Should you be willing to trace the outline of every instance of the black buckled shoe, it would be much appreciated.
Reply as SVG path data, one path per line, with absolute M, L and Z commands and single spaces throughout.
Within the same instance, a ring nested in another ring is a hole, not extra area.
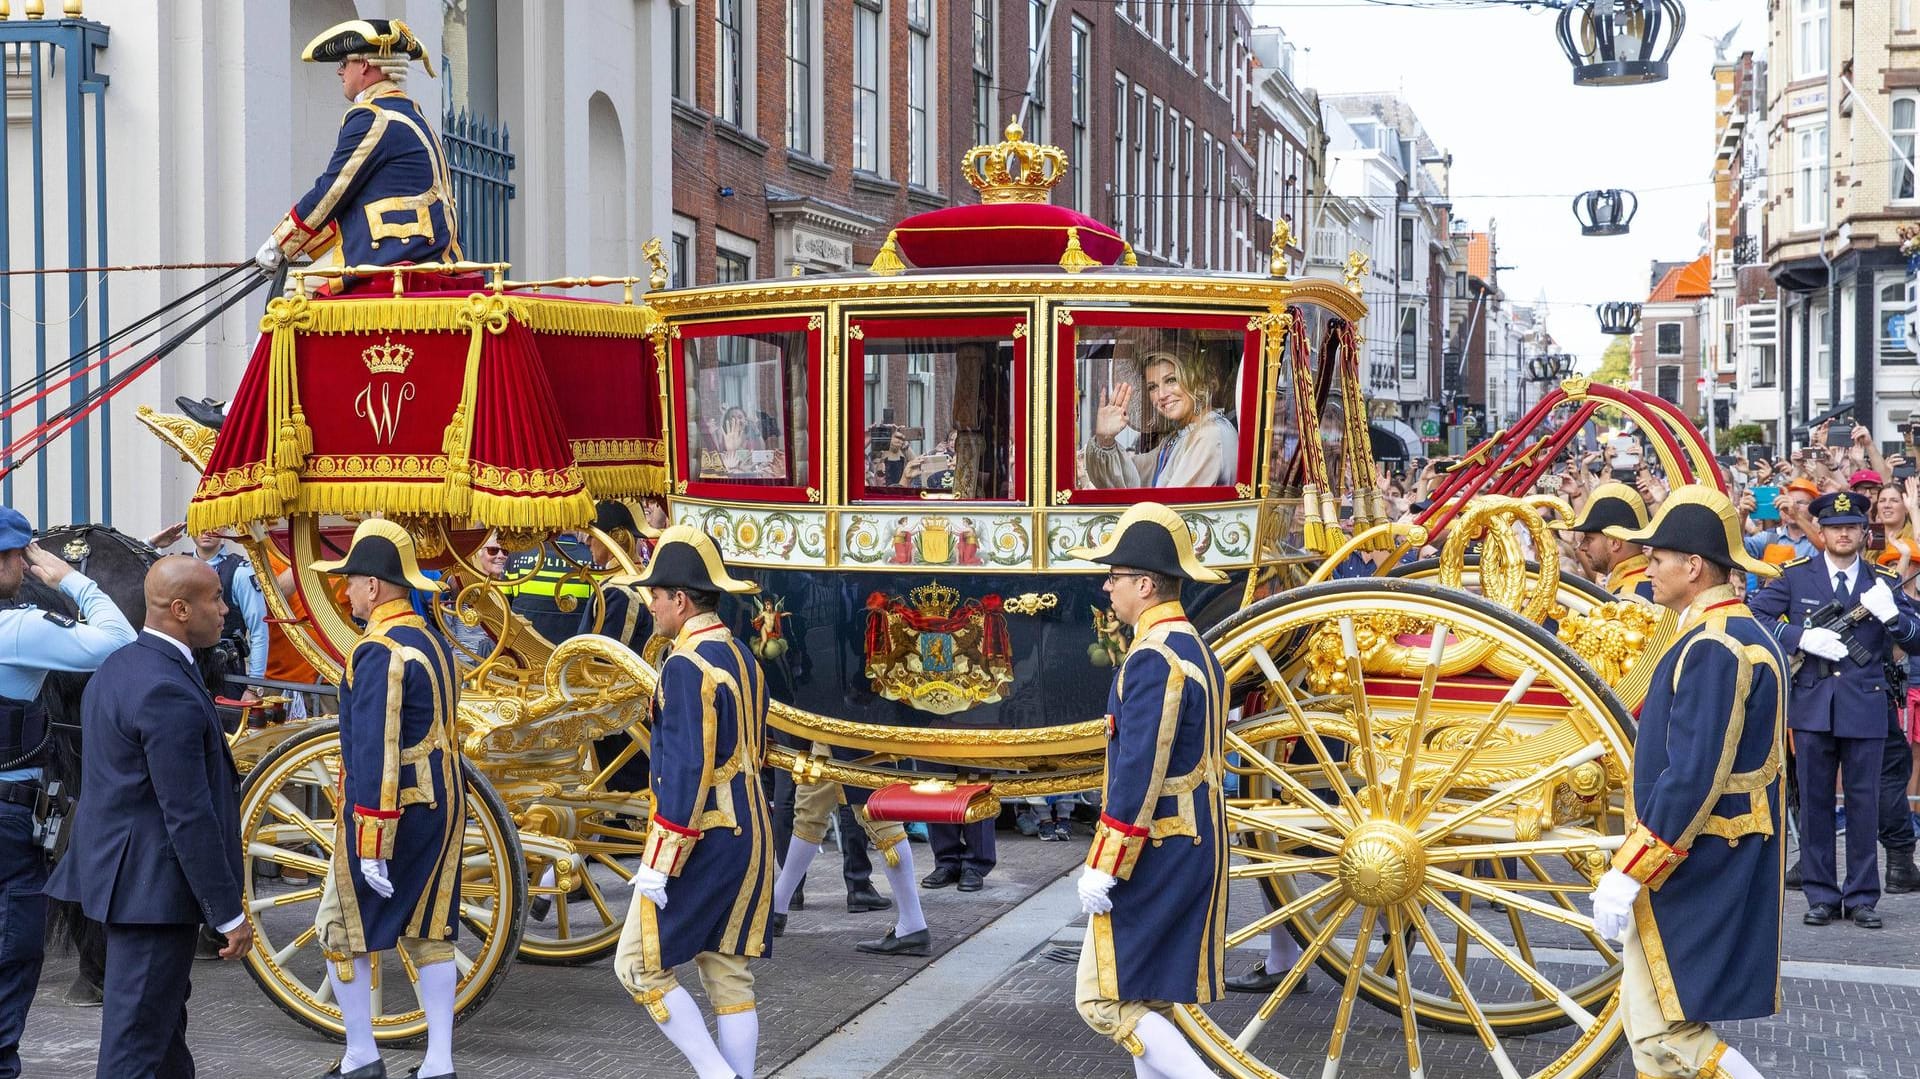
M 345 1072 L 340 1069 L 344 1060 L 336 1062 L 330 1070 L 322 1075 L 319 1079 L 388 1079 L 383 1060 L 377 1060 L 370 1064 Z
M 1886 860 L 1887 866 L 1883 891 L 1888 894 L 1902 894 L 1920 891 L 1920 867 L 1916 866 L 1912 849 L 1899 853 L 1889 853 Z
M 921 884 L 924 888 L 935 889 L 947 887 L 955 884 L 961 879 L 961 870 L 956 866 L 941 865 L 922 879 Z
M 923 929 L 900 938 L 890 931 L 881 939 L 857 942 L 856 947 L 858 951 L 872 954 L 906 956 L 930 956 L 931 935 L 929 929 Z
M 184 396 L 176 397 L 175 403 L 188 418 L 201 425 L 217 431 L 221 429 L 225 418 L 225 405 L 210 398 L 195 400 Z
M 771 912 L 770 923 L 772 936 L 777 937 L 783 936 L 787 926 L 788 914 L 777 912 Z
M 851 913 L 858 913 L 891 909 L 893 905 L 892 900 L 880 894 L 869 883 L 849 891 L 847 898 L 847 910 Z
M 1856 926 L 1865 929 L 1880 929 L 1883 925 L 1882 919 L 1872 906 L 1862 906 L 1849 909 L 1844 916 Z
M 962 869 L 956 890 L 963 892 L 978 892 L 984 887 L 984 878 L 982 874 L 971 869 Z
M 1268 972 L 1263 960 L 1245 973 L 1227 978 L 1223 984 L 1228 991 L 1243 993 L 1268 993 L 1279 986 L 1286 976 L 1284 972 Z M 1312 993 L 1310 976 L 1303 975 L 1293 991 L 1295 995 Z
M 806 903 L 804 891 L 796 890 L 790 901 L 789 908 L 790 911 L 804 911 L 806 908 Z
M 1810 926 L 1827 926 L 1840 917 L 1840 909 L 1835 904 L 1818 903 L 1810 906 L 1803 918 L 1803 923 Z

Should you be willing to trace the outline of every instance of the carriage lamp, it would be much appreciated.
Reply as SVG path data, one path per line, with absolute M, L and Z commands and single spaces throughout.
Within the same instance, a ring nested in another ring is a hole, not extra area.
M 1575 217 L 1580 222 L 1582 236 L 1613 236 L 1627 234 L 1632 220 L 1637 211 L 1637 198 L 1632 191 L 1621 189 L 1588 190 L 1575 197 L 1572 204 Z
M 1576 360 L 1572 353 L 1543 353 L 1533 357 L 1528 361 L 1529 380 L 1547 383 L 1563 381 L 1572 375 Z
M 1641 304 L 1633 302 L 1616 301 L 1598 305 L 1594 309 L 1598 317 L 1602 334 L 1614 336 L 1625 336 L 1633 334 L 1636 330 L 1641 311 Z
M 1575 85 L 1612 86 L 1658 82 L 1668 78 L 1668 60 L 1680 41 L 1685 25 L 1685 12 L 1678 0 L 1576 0 L 1561 9 L 1557 25 L 1558 41 L 1572 65 Z

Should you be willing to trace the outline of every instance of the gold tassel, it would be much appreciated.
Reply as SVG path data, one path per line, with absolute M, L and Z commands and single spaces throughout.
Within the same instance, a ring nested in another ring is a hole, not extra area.
M 897 244 L 897 232 L 890 231 L 886 241 L 869 268 L 870 272 L 880 275 L 891 275 L 901 273 L 907 268 L 899 254 Z
M 1123 248 L 1124 252 L 1122 262 L 1126 267 L 1138 267 L 1138 261 L 1135 252 L 1130 243 L 1123 242 Z
M 1059 260 L 1059 266 L 1072 274 L 1101 265 L 1086 253 L 1079 241 L 1077 227 L 1068 227 L 1067 232 L 1067 244 Z

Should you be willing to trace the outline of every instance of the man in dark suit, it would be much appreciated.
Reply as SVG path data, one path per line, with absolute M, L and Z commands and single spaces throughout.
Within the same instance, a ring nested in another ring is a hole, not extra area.
M 189 556 L 170 556 L 154 564 L 146 580 L 147 621 L 141 635 L 105 660 L 83 695 L 83 793 L 74 818 L 72 842 L 48 885 L 49 895 L 81 904 L 88 917 L 107 925 L 107 960 L 97 1079 L 191 1079 L 196 1070 L 185 1040 L 190 977 L 198 926 L 208 924 L 227 937 L 222 959 L 241 959 L 254 941 L 242 903 L 235 769 L 213 706 L 192 663 L 191 648 L 212 646 L 219 639 L 226 610 L 217 573 Z
M 1877 852 L 1879 776 L 1889 715 L 1894 706 L 1886 670 L 1893 643 L 1908 649 L 1920 648 L 1920 616 L 1899 588 L 1894 572 L 1861 559 L 1869 502 L 1849 491 L 1824 495 L 1811 506 L 1825 540 L 1825 552 L 1787 564 L 1779 577 L 1749 598 L 1753 614 L 1776 633 L 1785 651 L 1799 661 L 1790 689 L 1788 726 L 1792 729 L 1801 802 L 1802 888 L 1810 906 L 1802 921 L 1819 927 L 1843 917 L 1860 927 L 1878 929 L 1883 922 L 1875 909 L 1880 892 Z M 1806 624 L 1809 615 L 1838 598 L 1846 608 L 1866 611 L 1847 631 L 1871 653 L 1870 662 L 1855 662 L 1838 632 Z M 1848 817 L 1847 859 L 1843 878 L 1836 872 L 1835 777 L 1844 782 Z

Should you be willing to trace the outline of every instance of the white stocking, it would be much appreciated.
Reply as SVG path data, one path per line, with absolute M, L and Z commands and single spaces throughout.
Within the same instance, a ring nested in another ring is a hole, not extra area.
M 786 856 L 776 880 L 773 902 L 773 912 L 787 914 L 792 898 L 820 849 L 820 844 L 808 842 L 796 835 L 790 838 Z
M 1288 932 L 1283 924 L 1277 924 L 1268 931 L 1268 946 L 1264 967 L 1268 974 L 1282 974 L 1289 971 L 1302 954 L 1302 950 L 1297 940 Z
M 456 964 L 449 960 L 419 967 L 417 985 L 427 1024 L 427 1041 L 425 1055 L 418 1069 L 418 1076 L 435 1077 L 454 1074 L 452 1054 L 456 986 L 458 975 Z
M 883 858 L 884 872 L 896 906 L 895 937 L 900 938 L 927 928 L 918 893 L 918 884 L 910 842 L 903 839 L 892 848 L 897 855 L 898 865 L 891 865 Z
M 1719 1073 L 1729 1079 L 1765 1079 L 1757 1068 L 1735 1049 L 1728 1047 L 1718 1062 Z
M 735 1073 L 722 1055 L 708 1031 L 703 1017 L 692 997 L 681 987 L 676 987 L 662 997 L 660 1003 L 669 1013 L 668 1021 L 658 1024 L 661 1030 L 690 1063 L 699 1079 L 730 1079 Z
M 1135 1025 L 1134 1034 L 1145 1048 L 1141 1058 L 1149 1068 L 1168 1079 L 1216 1079 L 1215 1075 L 1201 1060 L 1186 1038 L 1164 1017 L 1156 1012 L 1149 1012 Z
M 717 1015 L 716 1019 L 720 1052 L 735 1073 L 743 1079 L 753 1079 L 759 1029 L 757 1009 L 742 1012 Z
M 374 1039 L 371 1022 L 371 968 L 367 955 L 358 955 L 352 961 L 354 972 L 352 981 L 344 983 L 339 980 L 335 963 L 327 962 L 327 974 L 334 997 L 342 1013 L 346 1043 L 340 1068 L 343 1073 L 372 1064 L 382 1057 Z
M 1145 1062 L 1143 1057 L 1132 1057 L 1135 1079 L 1164 1079 L 1161 1075 Z

